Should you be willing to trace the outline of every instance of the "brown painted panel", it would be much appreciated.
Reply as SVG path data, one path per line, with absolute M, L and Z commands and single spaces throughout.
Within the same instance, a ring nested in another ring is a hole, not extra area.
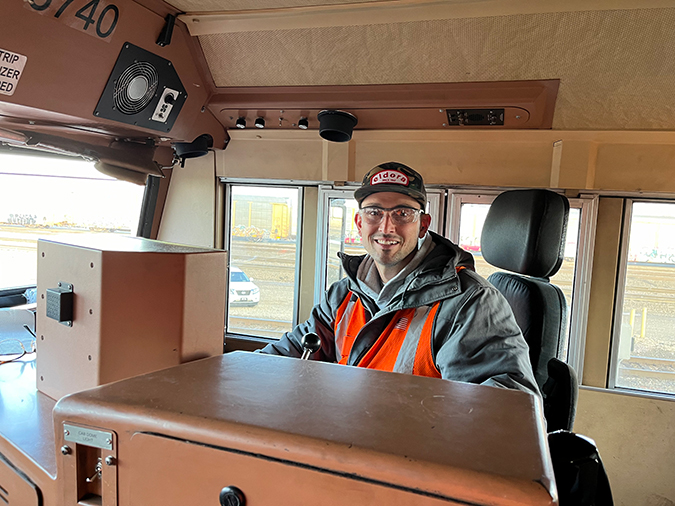
M 176 365 L 182 362 L 222 353 L 225 303 L 225 276 L 226 252 L 165 243 L 137 238 L 106 236 L 92 236 L 87 238 L 70 237 L 67 244 L 40 240 L 38 246 L 38 310 L 37 315 L 38 349 L 37 368 L 39 390 L 56 399 L 77 391 L 151 371 Z M 46 316 L 45 292 L 49 288 L 55 288 L 60 281 L 74 285 L 74 310 L 72 326 L 67 326 Z M 209 278 L 208 288 L 195 289 L 205 278 Z
M 95 22 L 106 5 L 115 5 L 119 12 L 118 23 L 110 36 L 103 38 L 96 35 L 96 22 L 83 29 L 86 21 L 76 17 L 75 13 L 87 3 L 83 0 L 74 0 L 56 19 L 57 7 L 64 2 L 55 2 L 43 11 L 33 9 L 30 2 L 12 0 L 3 2 L 3 14 L 0 18 L 1 48 L 27 57 L 25 68 L 12 96 L 0 95 L 0 112 L 4 117 L 1 122 L 19 130 L 55 133 L 84 140 L 94 136 L 107 138 L 108 142 L 115 137 L 128 137 L 143 141 L 148 137 L 159 139 L 161 133 L 94 117 L 94 110 L 124 42 L 130 42 L 172 62 L 188 94 L 187 100 L 172 130 L 166 136 L 173 139 L 192 141 L 198 135 L 207 132 L 213 135 L 216 147 L 223 146 L 225 132 L 210 113 L 201 111 L 209 96 L 211 85 L 204 80 L 195 62 L 195 43 L 182 23 L 176 23 L 171 44 L 161 47 L 155 43 L 164 23 L 163 17 L 131 0 L 106 0 L 94 15 Z M 113 11 L 109 10 L 100 28 L 103 33 L 112 20 Z M 48 5 L 47 1 L 35 1 L 35 5 Z
M 551 128 L 559 80 L 537 81 L 385 85 L 224 88 L 209 100 L 209 108 L 227 129 L 235 128 L 235 122 L 240 117 L 246 118 L 248 128 L 253 128 L 254 120 L 259 117 L 265 118 L 265 128 L 280 129 L 295 129 L 301 116 L 309 120 L 309 129 L 318 129 L 317 113 L 324 109 L 342 109 L 350 112 L 358 118 L 357 130 L 390 129 L 484 129 Z M 449 126 L 445 109 L 505 108 L 504 126 Z
M 153 485 L 139 485 L 135 477 L 145 460 L 144 451 L 136 448 L 132 434 L 142 432 L 247 454 L 298 468 L 324 470 L 333 476 L 353 475 L 369 480 L 476 504 L 554 504 L 554 484 L 539 400 L 526 393 L 481 386 L 252 353 L 234 352 L 139 376 L 66 397 L 55 407 L 55 423 L 69 422 L 106 428 L 118 434 L 120 505 L 137 504 L 131 491 L 135 486 L 144 495 Z M 158 473 L 145 469 L 141 471 L 160 489 L 163 485 L 162 468 L 173 474 L 179 467 L 205 487 L 216 487 L 207 477 L 210 464 L 186 445 L 184 457 L 165 463 L 174 448 L 157 443 L 155 458 Z M 255 475 L 261 488 L 271 486 L 265 473 Z M 228 485 L 218 478 L 217 487 Z
M 40 491 L 46 505 L 55 504 L 51 501 L 56 492 L 57 463 L 55 454 L 52 412 L 55 404 L 54 400 L 36 390 L 35 385 L 35 356 L 0 365 L 0 460 L 3 456 L 13 467 L 20 470 Z M 7 489 L 4 472 L 0 470 L 0 485 Z M 23 504 L 20 500 L 13 504 Z
M 595 174 L 595 188 L 603 190 L 634 190 L 650 192 L 658 192 L 673 186 L 673 173 L 675 169 L 675 146 L 665 144 L 640 146 L 633 144 L 606 144 L 598 147 L 597 160 L 597 168 Z
M 40 506 L 40 492 L 37 486 L 26 476 L 0 455 L 0 504 L 27 506 Z
M 221 490 L 227 486 L 235 486 L 243 492 L 247 505 L 251 506 L 272 504 L 305 506 L 343 506 L 380 504 L 390 506 L 416 505 L 425 506 L 457 505 L 463 504 L 444 497 L 435 497 L 427 491 L 402 489 L 391 483 L 371 481 L 347 474 L 336 474 L 320 468 L 299 466 L 291 460 L 281 461 L 267 459 L 263 456 L 241 454 L 228 448 L 218 448 L 141 433 L 133 436 L 131 440 L 131 449 L 127 464 L 136 470 L 131 477 L 129 485 L 130 504 L 141 506 L 176 504 L 216 504 Z
M 584 385 L 605 388 L 607 384 L 608 360 L 611 344 L 613 318 L 616 284 L 616 275 L 618 267 L 621 239 L 624 199 L 620 198 L 600 198 L 599 201 L 591 283 L 592 289 L 588 308 L 587 339 L 585 345 L 582 381 Z

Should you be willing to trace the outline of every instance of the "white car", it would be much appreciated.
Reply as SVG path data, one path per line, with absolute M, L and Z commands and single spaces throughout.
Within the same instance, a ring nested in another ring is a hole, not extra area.
M 260 290 L 243 271 L 236 267 L 231 267 L 230 272 L 229 295 L 229 304 L 232 306 L 254 306 L 258 304 L 260 299 Z

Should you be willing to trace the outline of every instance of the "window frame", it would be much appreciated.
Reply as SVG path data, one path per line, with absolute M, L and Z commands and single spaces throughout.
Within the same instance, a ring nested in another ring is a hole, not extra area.
M 613 318 L 611 330 L 611 338 L 610 353 L 607 380 L 607 389 L 624 394 L 669 400 L 675 400 L 675 394 L 664 392 L 660 392 L 622 386 L 617 385 L 618 371 L 618 359 L 621 337 L 621 330 L 628 264 L 630 236 L 633 213 L 633 203 L 675 204 L 675 199 L 641 198 L 627 197 L 623 199 L 624 205 L 622 221 L 617 270 L 613 311 Z
M 570 305 L 569 340 L 566 361 L 574 368 L 577 373 L 579 385 L 582 381 L 588 316 L 588 306 L 590 301 L 592 269 L 599 196 L 595 194 L 581 194 L 577 197 L 568 199 L 571 207 L 578 208 L 582 211 L 579 218 L 579 233 L 577 247 L 577 255 L 573 286 L 572 300 Z M 460 190 L 448 190 L 448 217 L 445 234 L 453 243 L 458 243 L 461 208 L 462 204 L 491 204 L 495 197 L 507 189 L 488 189 L 480 191 Z
M 299 298 L 301 275 L 301 259 L 303 244 L 303 232 L 302 221 L 305 203 L 305 184 L 295 184 L 290 181 L 272 183 L 268 180 L 262 181 L 248 180 L 244 182 L 240 180 L 229 180 L 221 177 L 222 209 L 217 214 L 224 217 L 222 221 L 222 229 L 223 249 L 228 252 L 227 259 L 226 280 L 227 278 L 225 319 L 223 323 L 225 346 L 229 340 L 234 344 L 233 348 L 238 349 L 253 350 L 269 343 L 276 343 L 279 339 L 267 337 L 232 332 L 228 331 L 228 321 L 230 309 L 229 304 L 229 284 L 231 264 L 231 230 L 233 217 L 231 212 L 232 200 L 232 187 L 238 186 L 294 189 L 298 190 L 297 230 L 294 284 L 294 296 L 291 325 L 293 329 L 299 322 Z

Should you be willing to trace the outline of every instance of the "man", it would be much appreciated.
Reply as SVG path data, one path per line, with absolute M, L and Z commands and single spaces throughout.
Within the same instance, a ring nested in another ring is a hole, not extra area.
M 263 349 L 264 353 L 299 357 L 302 353 L 301 339 L 307 332 L 315 332 L 321 339 L 321 349 L 311 357 L 319 360 L 357 366 L 523 390 L 538 393 L 528 355 L 528 348 L 507 302 L 495 288 L 474 272 L 473 256 L 448 240 L 428 230 L 432 217 L 425 213 L 426 193 L 421 175 L 406 165 L 390 162 L 375 167 L 365 175 L 362 185 L 354 194 L 360 208 L 354 219 L 367 254 L 362 256 L 340 255 L 347 276 L 330 287 L 307 321 Z

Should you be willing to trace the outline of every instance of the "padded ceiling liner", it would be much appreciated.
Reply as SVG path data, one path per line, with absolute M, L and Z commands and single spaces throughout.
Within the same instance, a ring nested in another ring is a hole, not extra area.
M 632 130 L 647 129 L 674 129 L 675 122 L 675 8 L 651 8 L 627 10 L 607 10 L 513 15 L 372 25 L 232 33 L 200 36 L 200 42 L 217 87 L 247 86 L 340 85 L 561 79 L 553 125 L 554 129 Z M 287 0 L 282 6 L 323 4 L 343 2 Z M 221 11 L 228 7 L 242 7 L 246 2 L 218 1 Z M 183 0 L 199 5 L 201 11 L 207 10 L 204 5 L 218 0 Z M 282 2 L 269 0 L 270 6 L 279 7 Z

